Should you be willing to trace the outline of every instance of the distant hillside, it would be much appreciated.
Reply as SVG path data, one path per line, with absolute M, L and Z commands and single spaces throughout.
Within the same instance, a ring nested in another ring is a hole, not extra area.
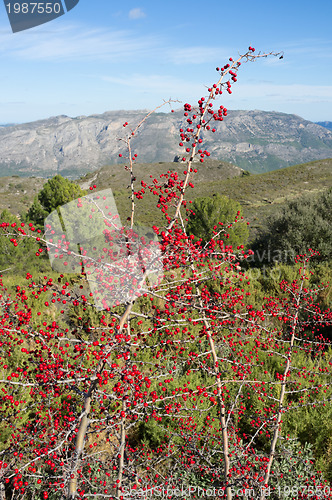
M 242 171 L 232 165 L 211 160 L 205 164 L 198 166 L 198 173 L 194 175 L 193 180 L 194 187 L 187 190 L 187 199 L 193 200 L 199 196 L 211 196 L 215 193 L 220 193 L 238 201 L 242 205 L 245 217 L 250 223 L 250 234 L 252 239 L 259 228 L 264 226 L 267 216 L 280 210 L 287 200 L 298 198 L 305 194 L 316 194 L 332 186 L 332 159 L 327 159 L 294 166 L 266 173 L 254 175 L 243 175 Z M 128 173 L 121 166 L 108 166 L 88 175 L 78 182 L 82 188 L 88 188 L 91 184 L 95 184 L 99 190 L 111 187 L 114 193 L 120 215 L 123 221 L 127 217 L 130 206 L 128 187 Z M 141 179 L 149 180 L 151 172 L 156 179 L 162 173 L 169 169 L 182 171 L 177 163 L 161 164 L 140 164 L 135 167 L 136 185 L 140 186 Z M 149 194 L 142 202 L 138 202 L 136 208 L 136 214 L 140 222 L 148 225 L 161 224 L 161 219 L 156 220 L 156 210 L 153 209 L 155 202 Z
M 46 178 L 36 177 L 23 178 L 16 175 L 7 177 L 0 177 L 0 211 L 8 208 L 13 214 L 17 215 L 26 212 L 31 205 L 36 194 L 40 191 L 47 180 Z M 121 164 L 106 166 L 77 180 L 77 182 L 82 188 L 87 189 L 91 184 L 98 183 L 99 190 L 110 188 L 114 191 L 124 193 L 127 197 L 127 192 L 126 188 L 129 180 L 128 173 Z M 197 175 L 197 181 L 202 182 L 207 182 L 214 178 L 221 180 L 226 180 L 234 177 L 238 177 L 243 174 L 243 170 L 238 167 L 228 163 L 211 160 L 207 160 L 204 164 L 204 168 L 200 169 Z M 142 164 L 136 164 L 135 168 L 136 174 L 136 182 L 139 186 L 142 179 L 147 180 L 152 172 L 156 177 L 170 169 L 183 173 L 183 165 L 172 162 L 168 163 L 158 162 L 160 163 Z
M 321 122 L 317 122 L 315 123 L 326 128 L 330 130 L 332 130 L 332 122 L 330 121 L 325 121 Z
M 51 177 L 59 173 L 74 180 L 87 172 L 92 172 L 104 165 L 119 162 L 119 152 L 123 152 L 123 142 L 117 140 L 124 136 L 125 131 L 122 125 L 126 121 L 133 127 L 147 114 L 143 111 L 113 111 L 98 115 L 84 116 L 73 118 L 66 116 L 60 116 L 29 123 L 0 128 L 0 176 L 11 175 Z M 213 134 L 205 134 L 203 146 L 209 150 L 212 158 L 233 163 L 246 170 L 257 173 L 278 169 L 302 162 L 332 157 L 332 131 L 294 115 L 274 112 L 252 111 L 229 111 L 225 121 L 216 123 L 217 131 Z M 173 161 L 178 154 L 182 154 L 179 144 L 178 130 L 183 123 L 183 111 L 172 113 L 155 113 L 144 124 L 137 135 L 133 144 L 141 162 Z
M 7 177 L 0 177 L 0 212 L 6 209 L 10 210 L 15 216 L 26 212 L 31 205 L 35 196 L 42 188 L 47 179 L 43 178 L 38 178 L 34 177 L 26 178 L 22 178 L 18 176 L 11 176 Z
M 267 215 L 277 212 L 287 200 L 300 197 L 304 194 L 316 194 L 332 186 L 332 159 L 328 159 L 297 165 L 267 173 L 254 175 L 247 175 L 240 169 L 228 163 L 210 160 L 203 164 L 198 165 L 198 172 L 193 177 L 194 188 L 189 188 L 187 192 L 187 199 L 193 200 L 199 196 L 211 196 L 215 193 L 220 193 L 238 201 L 242 205 L 245 217 L 250 223 L 251 238 L 253 238 L 258 228 L 264 226 Z M 127 188 L 129 181 L 128 172 L 124 169 L 124 165 L 112 165 L 104 167 L 93 173 L 88 174 L 76 182 L 86 190 L 90 185 L 95 184 L 98 190 L 111 188 L 115 196 L 117 205 L 122 221 L 126 221 L 130 208 L 129 190 Z M 13 214 L 25 213 L 32 203 L 34 197 L 42 187 L 46 180 L 42 178 L 32 178 L 24 179 L 17 176 L 0 178 L 0 212 L 8 207 Z M 184 168 L 180 163 L 168 163 L 138 164 L 135 167 L 135 186 L 139 187 L 142 179 L 149 182 L 151 173 L 156 178 L 168 170 L 177 170 L 181 176 Z M 149 193 L 142 201 L 138 201 L 135 212 L 138 220 L 146 225 L 161 224 L 160 212 L 155 210 L 155 201 Z

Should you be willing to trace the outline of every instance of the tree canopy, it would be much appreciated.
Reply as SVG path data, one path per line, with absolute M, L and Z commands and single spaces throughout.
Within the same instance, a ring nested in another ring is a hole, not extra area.
M 188 234 L 193 234 L 196 238 L 200 238 L 205 242 L 209 241 L 218 232 L 222 231 L 218 239 L 223 240 L 228 245 L 236 246 L 243 243 L 248 239 L 249 231 L 247 225 L 241 222 L 241 206 L 238 202 L 218 193 L 210 197 L 200 197 L 195 199 L 192 206 L 192 211 L 186 229 Z
M 42 225 L 45 218 L 54 210 L 58 208 L 58 207 L 86 194 L 76 183 L 65 178 L 60 175 L 58 175 L 47 181 L 47 182 L 39 193 L 35 198 L 33 203 L 28 212 L 28 219 L 38 225 Z

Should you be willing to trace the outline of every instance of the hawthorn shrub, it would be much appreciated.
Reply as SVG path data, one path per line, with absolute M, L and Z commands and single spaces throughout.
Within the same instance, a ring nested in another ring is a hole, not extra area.
M 256 499 L 271 498 L 331 498 L 331 486 L 315 466 L 314 446 L 304 445 L 303 453 L 310 466 L 304 467 L 295 423 L 297 415 L 312 411 L 326 412 L 331 400 L 331 346 L 319 330 L 332 324 L 332 311 L 320 307 L 317 297 L 325 291 L 325 285 L 313 286 L 310 264 L 316 253 L 312 251 L 296 256 L 296 277 L 280 280 L 277 293 L 253 299 L 255 288 L 242 264 L 253 254 L 242 245 L 233 246 L 224 244 L 228 228 L 240 222 L 230 221 L 203 243 L 185 230 L 193 206 L 187 195 L 199 167 L 204 169 L 204 158 L 210 154 L 203 147 L 204 134 L 213 133 L 215 125 L 228 115 L 225 106 L 214 109 L 215 100 L 225 91 L 230 93 L 242 61 L 253 61 L 269 54 L 256 54 L 250 46 L 248 52 L 218 69 L 219 78 L 198 101 L 197 107 L 184 104 L 185 125 L 180 128 L 180 145 L 185 151 L 179 168 L 136 185 L 133 141 L 144 120 L 134 128 L 124 122 L 127 169 L 130 180 L 130 206 L 126 227 L 116 226 L 116 214 L 111 197 L 98 193 L 102 186 L 90 186 L 91 194 L 77 200 L 77 206 L 87 218 L 96 217 L 103 230 L 96 247 L 71 245 L 67 234 L 57 233 L 50 223 L 47 227 L 49 238 L 31 224 L 2 222 L 0 235 L 15 246 L 28 239 L 35 240 L 39 256 L 47 250 L 68 271 L 33 277 L 27 272 L 25 285 L 18 284 L 12 294 L 7 290 L 4 277 L 0 297 L 1 316 L 0 369 L 1 398 L 0 496 L 4 499 L 153 498 L 158 497 L 194 499 L 205 497 L 235 499 L 250 495 Z M 154 238 L 147 237 L 134 225 L 140 201 L 148 191 L 152 193 L 165 222 L 163 227 L 153 227 Z M 153 273 L 157 264 L 162 264 L 162 273 L 157 280 Z M 104 309 L 98 309 L 101 295 Z

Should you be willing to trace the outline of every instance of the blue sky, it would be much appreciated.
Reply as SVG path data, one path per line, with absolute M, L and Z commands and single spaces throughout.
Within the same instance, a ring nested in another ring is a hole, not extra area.
M 195 0 L 190 2 L 137 0 L 122 2 L 107 0 L 80 0 L 79 4 L 64 16 L 36 28 L 12 34 L 4 5 L 0 4 L 0 123 L 31 121 L 61 114 L 72 116 L 85 115 L 120 109 L 151 109 L 170 97 L 185 102 L 195 103 L 217 76 L 215 67 L 223 65 L 230 56 L 235 57 L 250 45 L 261 51 L 284 51 L 284 59 L 269 59 L 242 66 L 231 96 L 226 95 L 221 103 L 231 109 L 259 109 L 294 113 L 312 121 L 332 120 L 332 37 L 331 32 L 332 2 L 327 0 L 278 0 L 245 0 L 202 2 Z

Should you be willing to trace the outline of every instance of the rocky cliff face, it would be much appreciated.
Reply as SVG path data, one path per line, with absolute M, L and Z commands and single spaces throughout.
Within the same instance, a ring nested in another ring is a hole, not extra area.
M 11 175 L 52 177 L 58 173 L 70 178 L 76 178 L 89 171 L 91 172 L 104 165 L 119 162 L 119 152 L 125 153 L 124 143 L 120 140 L 129 129 L 123 129 L 123 123 L 127 121 L 133 128 L 147 113 L 143 111 L 113 111 L 98 115 L 75 117 L 59 116 L 30 123 L 0 128 L 0 175 Z M 305 120 L 297 116 L 274 112 L 252 111 L 229 111 L 223 123 L 218 122 L 215 134 L 204 134 L 204 145 L 211 153 L 211 157 L 221 160 L 229 161 L 251 172 L 264 172 L 303 162 L 332 157 L 332 132 L 326 128 Z M 183 113 L 179 111 L 174 113 L 157 113 L 151 116 L 139 131 L 133 144 L 141 162 L 172 161 L 175 156 L 182 153 L 178 145 L 178 130 L 183 121 Z

